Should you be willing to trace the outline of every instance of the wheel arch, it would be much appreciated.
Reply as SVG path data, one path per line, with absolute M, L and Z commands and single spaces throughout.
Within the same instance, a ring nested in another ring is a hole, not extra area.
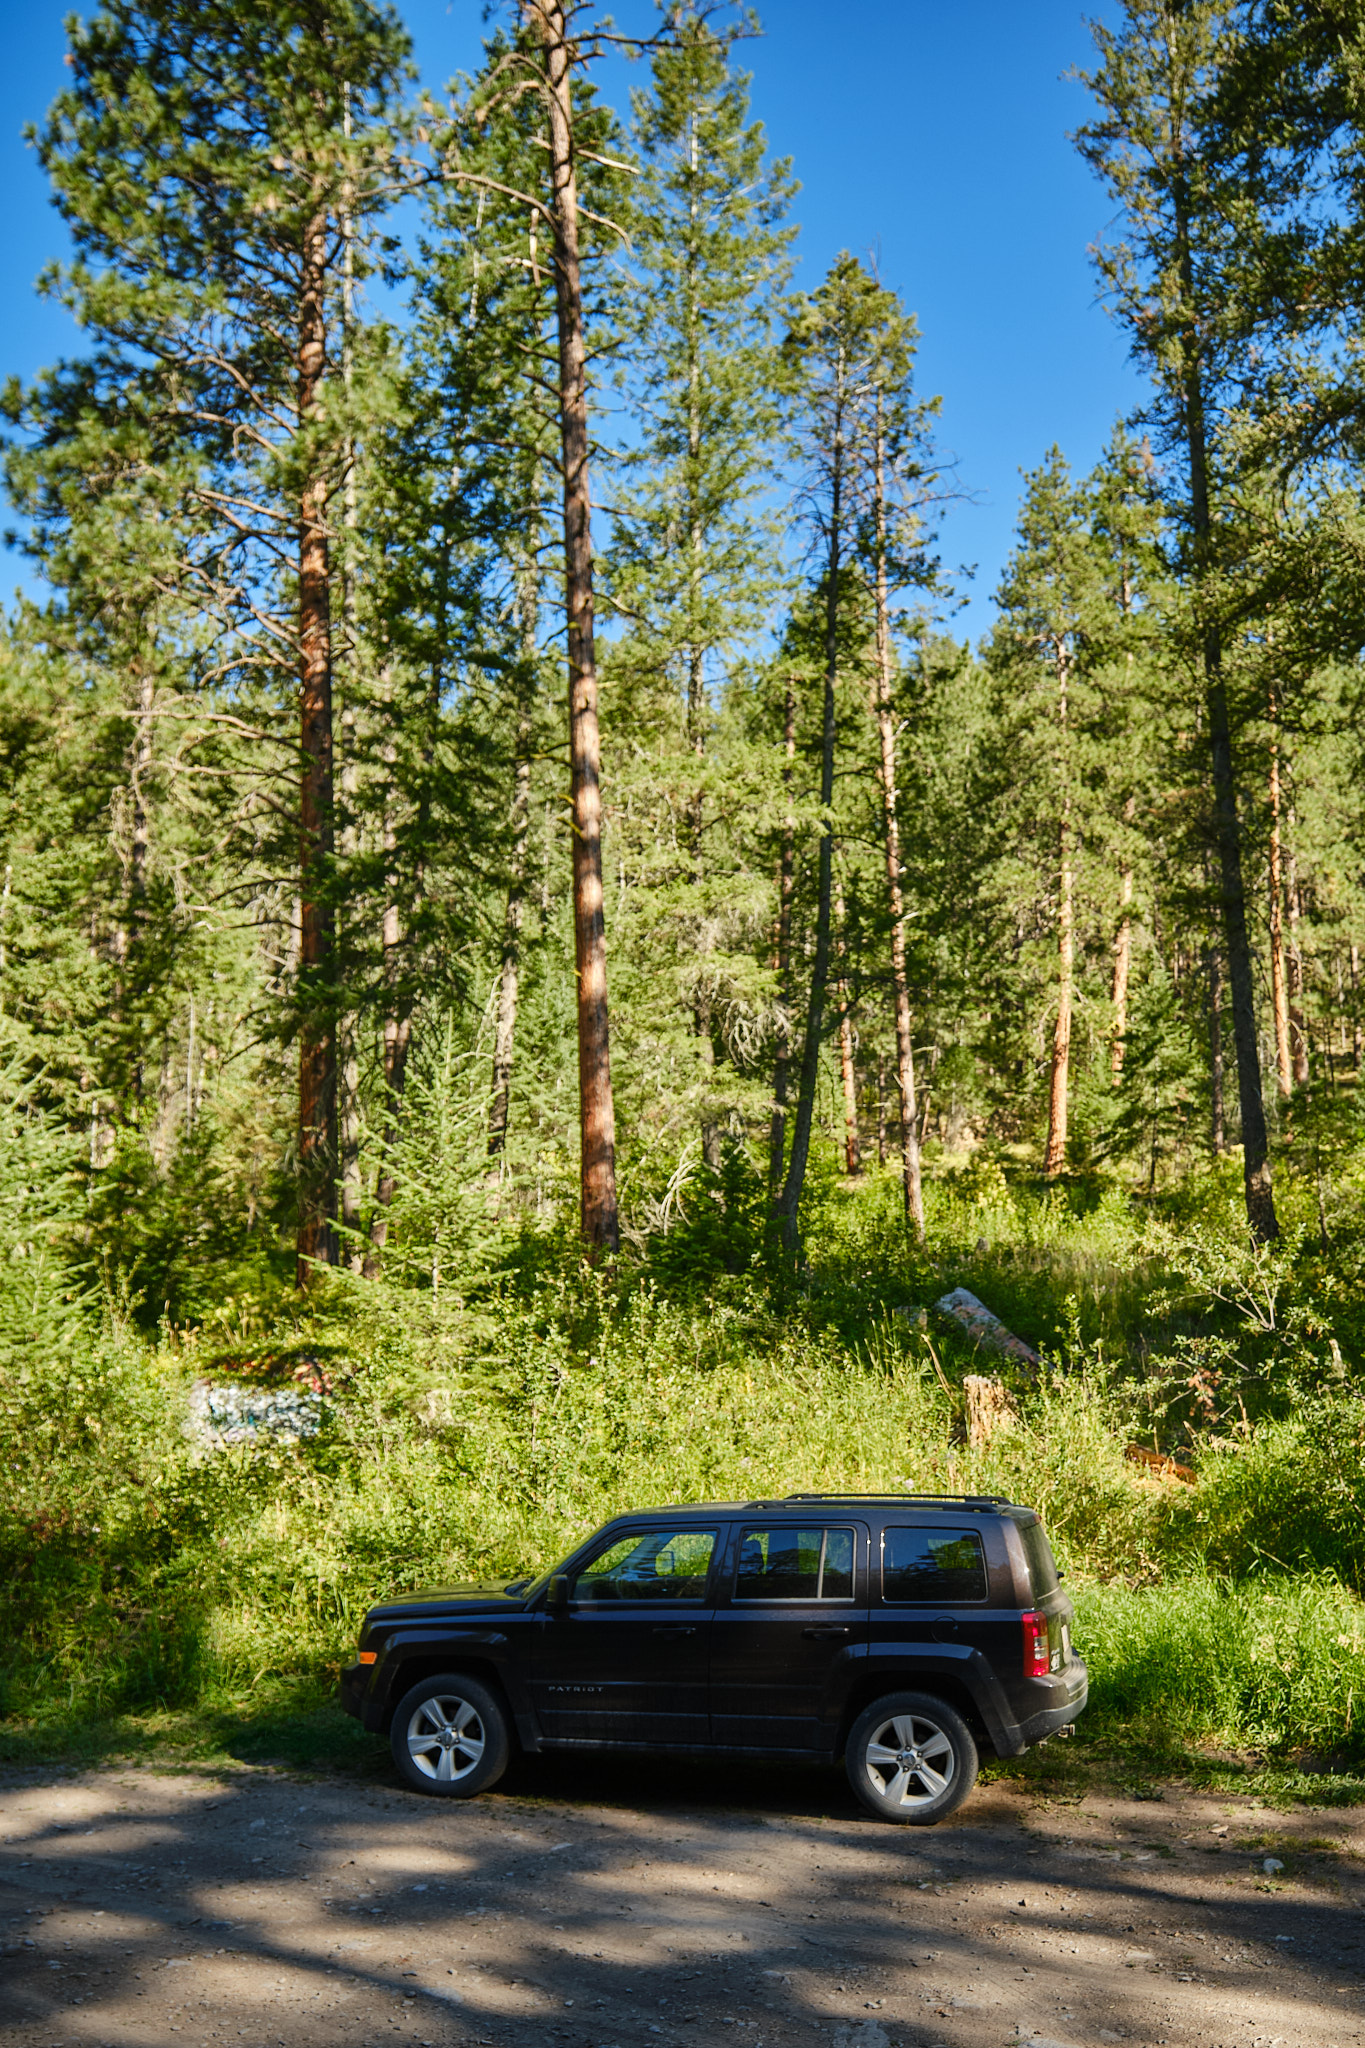
M 503 1711 L 510 1739 L 515 1747 L 518 1743 L 516 1717 L 495 1660 L 472 1653 L 466 1654 L 456 1650 L 441 1656 L 428 1648 L 401 1659 L 394 1669 L 380 1730 L 386 1736 L 391 1735 L 394 1718 L 401 1701 L 412 1688 L 426 1679 L 447 1675 L 475 1679 L 493 1693 Z
M 914 1692 L 941 1699 L 956 1711 L 966 1723 L 980 1751 L 994 1752 L 995 1747 L 978 1705 L 965 1682 L 954 1674 L 934 1670 L 921 1673 L 883 1672 L 866 1674 L 850 1692 L 839 1726 L 835 1752 L 836 1758 L 844 1754 L 851 1729 L 860 1715 L 879 1698 L 907 1692 Z

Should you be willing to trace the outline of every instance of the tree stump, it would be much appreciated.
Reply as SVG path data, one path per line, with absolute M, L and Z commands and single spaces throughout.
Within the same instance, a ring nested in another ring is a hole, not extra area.
M 988 1445 L 996 1435 L 1016 1428 L 1019 1419 L 1018 1411 L 1012 1397 L 1000 1379 L 979 1375 L 966 1375 L 963 1383 L 967 1406 L 967 1431 L 969 1444 L 974 1448 Z

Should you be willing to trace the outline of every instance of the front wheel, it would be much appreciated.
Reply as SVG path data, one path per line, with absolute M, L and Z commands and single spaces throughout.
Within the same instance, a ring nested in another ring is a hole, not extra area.
M 506 1712 L 492 1691 L 475 1679 L 451 1674 L 423 1679 L 406 1693 L 396 1706 L 391 1729 L 391 1750 L 399 1772 L 410 1786 L 424 1793 L 457 1798 L 470 1798 L 497 1782 L 508 1766 L 511 1744 Z
M 865 1807 L 879 1818 L 914 1825 L 931 1825 L 956 1810 L 974 1788 L 979 1766 L 975 1739 L 961 1716 L 944 1701 L 930 1694 L 906 1692 L 884 1696 L 867 1707 L 852 1726 L 846 1749 L 846 1769 L 853 1790 Z

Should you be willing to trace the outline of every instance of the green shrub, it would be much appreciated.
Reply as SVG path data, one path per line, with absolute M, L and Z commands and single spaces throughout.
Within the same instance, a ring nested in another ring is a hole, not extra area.
M 1193 1743 L 1257 1750 L 1274 1759 L 1299 1755 L 1357 1765 L 1365 1756 L 1365 1605 L 1334 1582 L 1283 1576 L 1244 1583 L 1200 1576 L 1179 1577 L 1161 1586 L 1136 1590 L 1112 1585 L 1087 1589 L 1078 1600 L 1077 1641 L 1091 1668 L 1091 1696 L 1086 1733 L 1134 1736 L 1159 1757 L 1175 1758 Z

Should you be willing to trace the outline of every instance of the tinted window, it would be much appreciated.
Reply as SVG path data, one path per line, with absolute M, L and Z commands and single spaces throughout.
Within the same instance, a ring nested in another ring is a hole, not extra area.
M 1058 1575 L 1048 1539 L 1041 1522 L 1035 1520 L 1029 1523 L 1017 1522 L 1028 1564 L 1033 1597 L 1042 1600 L 1058 1586 Z
M 580 1572 L 572 1592 L 575 1600 L 595 1602 L 649 1601 L 701 1601 L 705 1598 L 708 1574 L 716 1539 L 716 1531 L 658 1529 L 632 1532 L 618 1540 Z
M 735 1590 L 735 1599 L 847 1599 L 853 1596 L 854 1531 L 848 1528 L 815 1528 L 761 1527 L 742 1530 Z
M 986 1600 L 987 1582 L 981 1539 L 976 1531 L 938 1528 L 887 1527 L 883 1539 L 883 1597 L 889 1601 L 946 1604 Z

